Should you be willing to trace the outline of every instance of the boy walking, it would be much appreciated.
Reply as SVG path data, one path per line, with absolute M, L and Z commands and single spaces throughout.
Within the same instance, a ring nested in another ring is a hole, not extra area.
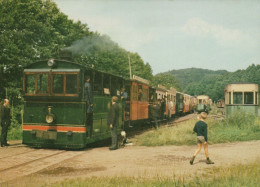
M 207 113 L 203 112 L 202 111 L 200 115 L 200 119 L 195 125 L 193 131 L 197 133 L 197 149 L 194 154 L 191 160 L 190 159 L 190 164 L 192 165 L 195 159 L 195 158 L 200 151 L 203 145 L 206 157 L 207 158 L 206 163 L 209 164 L 214 164 L 214 162 L 209 159 L 208 147 L 207 138 L 207 123 L 206 125 L 205 120 L 207 117 Z

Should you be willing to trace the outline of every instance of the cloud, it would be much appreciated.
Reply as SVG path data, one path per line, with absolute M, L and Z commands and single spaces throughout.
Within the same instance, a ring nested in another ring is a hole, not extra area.
M 119 45 L 127 50 L 133 51 L 137 51 L 144 46 L 148 45 L 160 39 L 160 32 L 153 32 L 157 29 L 156 28 L 146 27 L 141 27 L 134 21 L 129 20 L 129 22 L 127 22 L 122 18 L 109 17 L 99 16 L 89 16 L 88 18 L 82 19 L 80 19 L 84 22 L 88 23 L 88 25 L 92 31 L 96 30 L 100 33 L 102 34 L 106 34 L 110 36 L 112 40 L 116 41 Z
M 250 36 L 249 36 L 241 31 L 236 29 L 232 29 L 224 28 L 223 26 L 215 24 L 208 23 L 205 21 L 199 18 L 191 18 L 186 24 L 181 27 L 181 31 L 187 34 L 198 36 L 201 36 L 206 37 L 204 36 L 213 37 L 216 41 L 218 44 L 225 46 L 231 46 L 239 44 L 245 44 L 245 42 L 250 42 L 251 40 Z

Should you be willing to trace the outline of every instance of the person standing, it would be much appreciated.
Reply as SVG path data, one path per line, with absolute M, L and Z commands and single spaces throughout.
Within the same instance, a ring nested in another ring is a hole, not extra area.
M 164 96 L 161 100 L 161 117 L 160 115 L 162 121 L 164 118 L 164 116 L 166 109 L 165 97 Z
M 159 113 L 160 111 L 159 101 L 154 101 L 156 102 L 152 105 L 151 106 L 151 112 L 153 123 L 154 128 L 157 129 L 158 129 L 159 125 L 158 119 L 160 115 Z
M 124 86 L 123 88 L 122 86 L 121 90 L 120 95 L 122 102 L 122 120 L 124 120 L 124 114 L 126 103 L 126 101 L 128 97 L 127 91 L 126 93 Z
M 2 129 L 1 134 L 1 147 L 8 146 L 10 145 L 8 144 L 7 143 L 7 135 L 8 129 L 11 124 L 11 116 L 10 112 L 9 101 L 8 99 L 4 99 L 4 103 L 1 107 L 1 125 Z
M 117 137 L 117 128 L 119 124 L 119 107 L 117 103 L 117 99 L 119 99 L 115 96 L 112 97 L 112 102 L 109 113 L 108 117 L 108 121 L 107 122 L 110 128 L 112 140 L 112 144 L 110 148 L 108 149 L 112 150 L 116 150 L 118 148 Z
M 85 83 L 84 88 L 85 93 L 84 97 L 86 101 L 86 132 L 87 130 L 86 134 L 89 138 L 90 137 L 92 136 L 93 126 L 93 96 L 92 89 L 90 81 L 90 77 L 88 74 L 85 79 Z
M 207 117 L 207 113 L 203 112 L 201 112 L 200 115 L 200 120 L 197 122 L 196 123 L 193 130 L 196 134 L 197 132 L 197 149 L 194 154 L 191 160 L 190 159 L 190 164 L 192 165 L 195 159 L 195 158 L 200 151 L 203 145 L 204 149 L 206 158 L 207 158 L 206 163 L 209 164 L 214 164 L 214 162 L 209 159 L 208 146 L 207 140 L 208 142 L 207 135 L 207 123 L 206 125 L 205 121 Z

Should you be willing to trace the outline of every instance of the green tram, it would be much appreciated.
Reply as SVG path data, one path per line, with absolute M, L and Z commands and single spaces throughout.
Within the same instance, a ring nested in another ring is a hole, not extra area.
M 23 144 L 39 147 L 68 148 L 85 148 L 87 144 L 107 138 L 111 136 L 109 128 L 107 124 L 108 111 L 110 106 L 111 97 L 120 94 L 120 90 L 125 84 L 126 80 L 121 77 L 95 70 L 69 61 L 63 60 L 49 59 L 51 60 L 40 61 L 30 65 L 24 69 L 23 80 L 24 111 L 23 118 Z M 88 134 L 89 129 L 86 129 L 86 102 L 84 99 L 84 80 L 86 75 L 90 75 L 93 92 L 94 101 L 93 124 L 93 131 L 90 138 Z M 120 115 L 119 120 L 118 133 L 123 129 L 121 102 L 119 99 Z
M 258 115 L 258 111 L 259 99 L 258 101 L 259 93 L 259 87 L 257 84 L 247 83 L 235 83 L 231 84 L 228 84 L 225 88 L 225 111 L 227 116 L 231 115 L 236 112 L 239 111 L 244 111 L 247 113 L 252 114 L 256 116 Z
M 197 98 L 197 102 L 196 111 L 199 113 L 204 112 L 208 113 L 211 109 L 210 108 L 211 101 L 209 97 L 210 96 L 204 95 L 198 95 Z

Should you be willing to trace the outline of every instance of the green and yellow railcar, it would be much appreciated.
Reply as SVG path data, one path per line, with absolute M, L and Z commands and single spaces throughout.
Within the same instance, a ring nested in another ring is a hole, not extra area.
M 111 97 L 119 95 L 121 86 L 122 88 L 125 82 L 123 78 L 103 72 L 95 70 L 92 68 L 86 67 L 79 64 L 64 60 L 49 59 L 51 60 L 35 62 L 24 69 L 23 82 L 24 107 L 23 122 L 23 144 L 40 147 L 69 148 L 84 148 L 88 144 L 100 140 L 110 138 L 110 130 L 107 124 L 108 112 L 110 105 Z M 90 76 L 93 93 L 94 104 L 93 121 L 93 131 L 89 133 L 90 129 L 87 128 L 86 119 L 86 101 L 84 98 L 84 80 L 86 75 Z M 118 133 L 123 129 L 122 117 L 119 117 L 120 122 Z M 119 100 L 119 105 L 121 108 L 121 103 Z M 120 110 L 120 116 L 122 115 Z
M 241 111 L 243 111 L 247 113 L 252 114 L 256 116 L 258 115 L 258 108 L 259 102 L 258 98 L 259 94 L 259 87 L 257 84 L 247 83 L 235 83 L 231 84 L 228 84 L 225 88 L 225 111 L 227 116 L 229 116 L 236 112 Z
M 211 109 L 210 107 L 212 102 L 210 98 L 208 97 L 210 96 L 204 95 L 198 95 L 197 98 L 197 102 L 196 111 L 199 113 L 204 112 L 208 113 Z

